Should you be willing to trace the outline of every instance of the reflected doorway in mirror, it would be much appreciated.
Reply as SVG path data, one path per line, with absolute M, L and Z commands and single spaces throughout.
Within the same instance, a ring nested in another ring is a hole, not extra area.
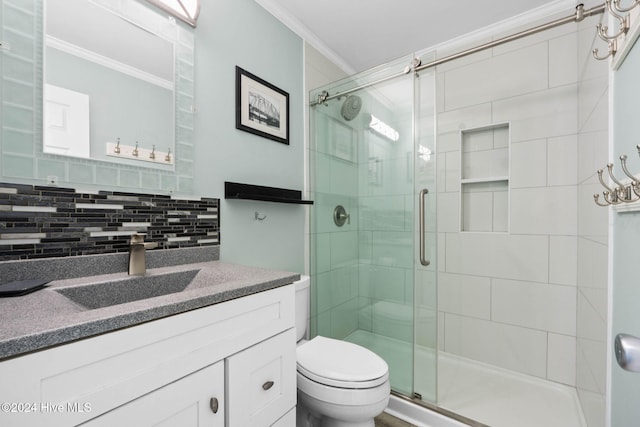
M 53 85 L 44 84 L 44 136 L 43 152 L 48 153 L 77 157 L 90 158 L 90 110 L 89 95 Z

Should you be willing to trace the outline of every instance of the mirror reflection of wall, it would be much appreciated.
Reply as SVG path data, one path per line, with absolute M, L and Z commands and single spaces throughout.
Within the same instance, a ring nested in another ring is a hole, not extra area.
M 46 0 L 45 5 L 44 89 L 43 152 L 80 157 L 108 160 L 106 148 L 108 142 L 115 143 L 118 139 L 125 145 L 133 146 L 137 143 L 150 150 L 154 146 L 163 152 L 174 151 L 174 74 L 174 45 L 170 35 L 162 37 L 141 25 L 155 24 L 146 17 L 144 23 L 123 18 L 122 11 L 110 10 L 94 1 L 82 0 Z
M 154 143 L 146 140 L 155 138 L 155 134 L 170 134 L 171 163 L 164 162 L 162 153 L 169 148 L 156 143 L 156 157 L 160 162 L 153 162 L 106 156 L 106 143 L 100 140 L 101 149 L 90 150 L 91 159 L 86 159 L 86 152 L 74 156 L 46 153 L 43 149 L 43 125 L 47 122 L 60 128 L 67 126 L 64 120 L 71 119 L 63 114 L 58 105 L 44 120 L 45 67 L 47 48 L 44 44 L 45 8 L 68 7 L 79 0 L 42 0 L 26 1 L 1 0 L 0 26 L 3 36 L 3 46 L 0 50 L 0 90 L 2 94 L 3 110 L 0 116 L 0 181 L 18 184 L 40 185 L 54 182 L 61 186 L 91 190 L 108 190 L 162 194 L 170 193 L 188 195 L 194 194 L 193 163 L 194 144 L 195 62 L 195 34 L 191 27 L 170 17 L 144 0 L 81 0 L 115 12 L 114 20 L 105 20 L 95 25 L 101 40 L 118 40 L 116 53 L 135 52 L 128 57 L 115 57 L 116 61 L 143 71 L 155 81 L 173 81 L 171 116 L 159 125 L 153 125 L 147 134 L 140 132 L 130 138 L 139 138 L 141 153 L 148 157 Z M 69 90 L 88 100 L 89 108 L 81 107 L 89 113 L 90 126 L 80 127 L 79 133 L 94 132 L 94 121 L 112 120 L 116 116 L 124 117 L 133 111 L 125 121 L 117 125 L 123 129 L 129 129 L 151 120 L 157 114 L 145 106 L 127 110 L 129 101 L 117 99 L 102 113 L 91 104 L 96 97 L 81 88 Z M 159 50 L 150 39 L 137 43 L 142 49 L 130 50 L 134 44 L 123 32 L 127 31 L 110 25 L 118 25 L 132 27 L 144 36 L 155 39 L 163 38 L 163 43 L 173 48 L 173 57 L 163 62 L 165 67 L 155 67 L 163 61 L 145 55 Z M 84 61 L 83 65 L 69 65 L 62 73 L 73 74 L 81 81 L 93 79 L 92 67 Z M 77 25 L 84 25 L 85 18 L 74 13 L 66 16 L 66 31 Z M 116 79 L 103 78 L 99 89 L 111 93 Z M 123 135 L 114 132 L 103 138 L 116 142 L 119 136 L 122 144 L 135 144 L 135 141 L 127 141 Z M 144 58 L 137 64 L 131 62 L 131 57 Z M 134 78 L 130 75 L 120 73 L 122 80 Z M 166 126 L 168 130 L 155 130 L 160 126 Z M 75 122 L 86 123 L 86 117 Z M 102 49 L 99 55 L 108 56 Z M 160 87 L 145 81 L 148 86 Z M 119 40 L 115 35 L 123 35 Z

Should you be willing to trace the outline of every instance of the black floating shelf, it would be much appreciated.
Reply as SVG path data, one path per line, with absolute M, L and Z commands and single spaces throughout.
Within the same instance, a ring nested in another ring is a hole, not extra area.
M 225 182 L 225 199 L 239 199 L 265 201 L 281 203 L 298 204 L 313 204 L 314 202 L 310 200 L 302 200 L 302 191 L 254 185 L 231 182 Z

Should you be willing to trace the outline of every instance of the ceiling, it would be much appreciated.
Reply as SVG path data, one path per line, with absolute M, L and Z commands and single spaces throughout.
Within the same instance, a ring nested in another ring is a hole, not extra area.
M 302 37 L 349 73 L 363 71 L 414 52 L 420 51 L 528 12 L 555 9 L 554 13 L 566 9 L 566 15 L 573 13 L 573 8 L 577 3 L 569 0 L 366 0 L 255 0 L 261 5 Z

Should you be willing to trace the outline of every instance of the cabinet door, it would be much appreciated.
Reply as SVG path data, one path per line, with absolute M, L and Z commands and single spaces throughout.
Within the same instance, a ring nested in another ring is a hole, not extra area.
M 227 414 L 228 426 L 237 427 L 260 427 L 272 425 L 296 405 L 296 340 L 294 328 L 289 330 L 240 352 L 228 358 L 226 362 L 228 388 L 227 389 Z
M 175 382 L 154 391 L 90 421 L 84 425 L 92 427 L 105 427 L 135 425 L 135 426 L 188 427 L 204 426 L 211 427 L 224 427 L 225 418 L 224 383 L 224 362 L 222 361 L 187 376 Z

